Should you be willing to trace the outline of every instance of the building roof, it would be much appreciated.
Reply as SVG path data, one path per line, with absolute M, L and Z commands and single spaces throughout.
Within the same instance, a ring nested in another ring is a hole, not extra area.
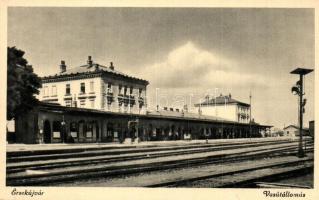
M 229 120 L 219 117 L 204 115 L 199 115 L 198 113 L 194 113 L 179 111 L 180 112 L 175 111 L 161 110 L 157 111 L 147 111 L 147 115 L 155 116 L 170 117 L 180 117 L 187 118 L 198 119 L 202 119 L 215 121 L 234 122 L 230 120 Z
M 246 103 L 238 101 L 238 100 L 232 98 L 231 95 L 229 95 L 223 96 L 221 93 L 221 95 L 215 98 L 211 98 L 208 96 L 206 96 L 205 100 L 199 104 L 195 104 L 194 106 L 197 107 L 202 106 L 219 105 L 232 104 L 236 104 L 244 106 L 249 107 L 250 105 Z
M 93 115 L 102 114 L 118 116 L 123 116 L 132 117 L 145 118 L 164 119 L 183 120 L 196 121 L 212 123 L 221 123 L 239 125 L 250 125 L 246 123 L 241 123 L 236 121 L 232 121 L 225 119 L 217 117 L 202 115 L 201 115 L 194 113 L 187 113 L 171 111 L 159 110 L 161 111 L 149 111 L 145 114 L 120 113 L 118 112 L 105 111 L 93 109 L 73 107 L 67 107 L 56 104 L 51 103 L 39 102 L 40 109 L 45 111 L 62 112 L 86 112 L 86 114 L 95 114 Z M 273 126 L 265 125 L 261 125 L 257 123 L 253 123 L 252 125 L 262 127 L 271 127 Z
M 118 77 L 125 78 L 126 78 L 137 81 L 141 81 L 145 84 L 148 84 L 148 81 L 135 77 L 126 74 L 119 71 L 115 69 L 112 62 L 111 62 L 109 67 L 107 67 L 98 63 L 96 63 L 92 61 L 90 55 L 89 58 L 88 63 L 77 67 L 70 68 L 65 65 L 64 61 L 61 61 L 61 63 L 60 68 L 63 63 L 65 70 L 60 71 L 60 72 L 53 75 L 49 76 L 42 77 L 42 80 L 44 83 L 49 82 L 63 81 L 66 79 L 78 79 L 76 78 L 82 79 L 86 77 L 92 77 L 99 76 L 103 74 L 110 74 Z

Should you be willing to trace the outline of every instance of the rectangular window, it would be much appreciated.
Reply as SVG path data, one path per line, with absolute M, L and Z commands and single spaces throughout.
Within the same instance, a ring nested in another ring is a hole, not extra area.
M 133 87 L 130 87 L 130 95 L 132 95 L 133 91 Z
M 142 88 L 139 88 L 139 97 L 141 97 L 142 92 Z
M 127 86 L 125 86 L 124 89 L 124 95 L 128 94 L 127 93 Z
M 90 92 L 94 92 L 94 82 L 92 80 L 90 83 Z
M 44 90 L 43 94 L 44 92 L 43 96 L 49 96 L 49 90 L 48 86 L 45 86 L 43 92 Z
M 57 88 L 54 84 L 52 87 L 52 96 L 56 96 L 57 94 Z
M 123 93 L 122 92 L 122 85 L 119 85 L 119 94 Z
M 70 84 L 66 84 L 66 95 L 70 95 L 70 91 L 71 93 L 70 88 Z
M 43 87 L 42 92 L 43 90 L 43 96 L 46 96 L 46 87 L 47 86 Z
M 81 83 L 81 85 L 80 89 L 81 93 L 85 93 L 85 83 Z
M 112 93 L 112 84 L 110 83 L 108 83 L 107 87 L 107 91 L 108 93 Z

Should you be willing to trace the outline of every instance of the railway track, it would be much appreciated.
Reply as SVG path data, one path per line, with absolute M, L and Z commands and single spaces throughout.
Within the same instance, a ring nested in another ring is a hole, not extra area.
M 57 159 L 61 158 L 65 159 L 70 158 L 76 158 L 97 156 L 104 155 L 102 156 L 109 155 L 116 155 L 136 153 L 149 152 L 155 152 L 173 150 L 178 150 L 183 149 L 181 150 L 191 149 L 211 147 L 217 147 L 232 148 L 236 145 L 252 145 L 273 144 L 292 143 L 288 140 L 280 140 L 278 141 L 266 141 L 260 142 L 258 141 L 252 142 L 248 144 L 244 142 L 229 143 L 213 144 L 215 143 L 207 144 L 197 144 L 185 145 L 157 147 L 135 147 L 137 146 L 129 147 L 108 147 L 94 148 L 86 149 L 88 148 L 80 149 L 65 149 L 63 152 L 61 149 L 57 150 L 50 150 L 30 151 L 20 152 L 22 153 L 16 152 L 7 152 L 7 163 L 11 163 L 29 161 L 39 161 Z
M 111 162 L 106 159 L 106 162 L 102 162 L 104 158 L 99 158 L 98 162 L 93 164 L 87 164 L 93 160 L 87 160 L 82 163 L 73 162 L 67 163 L 68 165 L 61 163 L 54 163 L 42 165 L 38 165 L 31 167 L 30 163 L 26 167 L 26 165 L 16 168 L 12 166 L 8 168 L 13 173 L 7 173 L 7 185 L 17 186 L 20 185 L 51 185 L 64 183 L 70 181 L 99 178 L 100 177 L 111 177 L 128 174 L 134 174 L 144 172 L 148 172 L 188 167 L 218 163 L 225 163 L 238 162 L 244 160 L 252 160 L 267 157 L 271 157 L 290 156 L 296 153 L 295 150 L 298 142 L 290 142 L 284 141 L 280 142 L 264 143 L 262 145 L 258 143 L 239 146 L 242 144 L 234 145 L 221 145 L 218 147 L 205 146 L 204 149 L 197 148 L 171 149 L 171 152 L 155 152 L 151 151 L 154 155 L 150 158 L 141 160 L 143 155 L 136 155 L 132 154 L 130 159 L 126 160 L 122 157 L 116 159 Z M 29 174 L 24 172 L 28 170 L 35 170 L 37 174 Z M 312 147 L 307 149 L 312 152 Z M 180 150 L 174 154 L 174 151 Z M 167 148 L 161 148 L 164 149 L 167 151 Z M 209 150 L 204 151 L 205 148 Z
M 66 159 L 61 159 L 41 160 L 28 162 L 12 163 L 7 163 L 7 174 L 15 173 L 24 171 L 28 169 L 34 170 L 58 168 L 62 168 L 72 166 L 90 165 L 131 160 L 158 158 L 161 157 L 177 155 L 182 155 L 207 152 L 216 151 L 226 150 L 240 148 L 248 148 L 253 147 L 260 146 L 261 143 L 256 143 L 254 144 L 250 144 L 218 145 L 214 146 L 212 145 L 196 146 L 191 148 L 187 147 L 182 149 L 178 148 L 174 149 L 170 148 L 169 149 L 165 148 L 158 149 L 158 151 L 154 152 L 153 149 L 149 152 L 144 151 L 140 152 L 134 153 L 137 151 L 129 152 L 125 152 L 124 154 L 116 155 L 106 155 L 100 156 L 99 154 L 93 158 L 89 157 L 85 157 Z M 294 147 L 295 143 L 287 142 L 282 142 L 279 144 L 289 144 Z M 269 145 L 278 144 L 280 143 L 263 143 L 263 145 Z
M 145 187 L 193 187 L 200 188 L 198 187 L 230 188 L 243 188 L 251 186 L 257 182 L 267 180 L 280 180 L 283 176 L 288 177 L 294 176 L 297 174 L 307 173 L 313 169 L 313 157 L 295 161 L 283 162 L 268 163 L 263 165 L 258 165 L 255 167 L 250 167 L 237 169 L 224 172 L 218 173 L 192 178 L 188 178 L 160 183 L 152 185 L 148 185 Z
M 296 173 L 300 175 L 306 172 L 313 167 L 313 159 L 310 153 L 309 157 L 302 160 L 299 159 L 295 156 L 290 156 L 286 154 L 281 156 L 264 158 L 264 157 L 254 160 L 239 160 L 235 161 L 227 160 L 229 162 L 219 162 L 203 165 L 191 165 L 185 168 L 169 169 L 165 169 L 153 172 L 145 171 L 140 173 L 120 176 L 116 177 L 109 177 L 94 179 L 82 180 L 66 183 L 58 183 L 52 185 L 75 186 L 113 187 L 197 187 L 195 188 L 202 187 L 206 188 L 213 187 L 256 187 L 255 181 L 268 181 L 270 177 L 273 180 L 277 180 L 283 176 L 288 174 L 296 176 Z M 268 177 L 268 179 L 263 178 Z

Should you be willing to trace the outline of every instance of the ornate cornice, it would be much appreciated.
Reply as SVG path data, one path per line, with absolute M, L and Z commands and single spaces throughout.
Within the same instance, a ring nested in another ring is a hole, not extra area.
M 100 72 L 86 72 L 84 73 L 80 73 L 68 74 L 64 74 L 60 75 L 56 74 L 57 75 L 51 76 L 41 77 L 42 83 L 58 82 L 74 80 L 77 80 L 90 78 L 101 77 L 102 73 Z
M 141 79 L 126 75 L 118 74 L 101 70 L 97 70 L 99 71 L 89 72 L 78 73 L 64 74 L 58 74 L 51 76 L 41 77 L 42 83 L 59 82 L 65 81 L 76 80 L 91 78 L 106 76 L 111 76 L 115 78 L 124 78 L 130 80 L 134 82 L 138 82 L 142 84 L 148 85 L 150 83 L 146 80 Z

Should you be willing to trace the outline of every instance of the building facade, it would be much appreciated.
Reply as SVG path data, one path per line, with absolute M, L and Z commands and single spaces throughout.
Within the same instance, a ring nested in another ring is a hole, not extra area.
M 296 137 L 299 136 L 299 127 L 294 125 L 290 125 L 286 127 L 285 126 L 283 130 L 284 132 L 284 136 L 292 137 Z M 309 134 L 309 129 L 307 128 L 303 128 L 302 132 L 303 134 L 303 136 L 308 136 Z
M 68 69 L 64 61 L 61 61 L 60 69 L 60 73 L 42 78 L 42 87 L 38 96 L 39 100 L 44 102 L 55 103 L 68 107 L 77 107 L 101 110 L 124 113 L 146 113 L 146 92 L 148 81 L 129 76 L 116 70 L 112 62 L 111 62 L 109 67 L 104 66 L 93 62 L 91 56 L 88 56 L 87 64 L 77 67 Z
M 219 117 L 241 123 L 249 123 L 250 121 L 250 114 L 249 116 L 250 109 L 250 105 L 239 101 L 232 98 L 231 94 L 225 96 L 221 94 L 221 95 L 215 98 L 210 98 L 208 95 L 203 102 L 202 102 L 193 106 L 198 107 L 200 113 L 204 115 Z
M 270 126 L 266 126 L 255 123 L 250 125 L 245 124 L 213 117 L 196 114 L 170 111 L 155 111 L 144 114 L 117 113 L 92 109 L 60 106 L 55 104 L 45 103 L 41 103 L 31 111 L 23 114 L 17 118 L 15 124 L 17 143 L 78 143 L 113 142 L 122 142 L 127 139 L 131 140 L 148 141 L 178 140 L 195 139 L 226 139 L 239 138 L 262 137 L 266 133 L 270 134 Z
M 43 77 L 39 96 L 40 102 L 34 109 L 17 117 L 15 122 L 16 142 L 21 143 L 69 143 L 104 142 L 120 142 L 136 140 L 143 141 L 149 141 L 193 139 L 207 139 L 261 137 L 270 133 L 270 126 L 263 125 L 253 122 L 248 124 L 249 118 L 248 112 L 249 105 L 233 99 L 229 96 L 221 96 L 214 99 L 210 99 L 198 105 L 200 112 L 195 113 L 173 108 L 153 111 L 147 110 L 146 96 L 148 81 L 127 75 L 116 70 L 112 62 L 109 67 L 107 67 L 93 62 L 89 55 L 86 65 L 71 68 L 67 67 L 65 62 L 61 60 L 60 72 L 52 76 Z

